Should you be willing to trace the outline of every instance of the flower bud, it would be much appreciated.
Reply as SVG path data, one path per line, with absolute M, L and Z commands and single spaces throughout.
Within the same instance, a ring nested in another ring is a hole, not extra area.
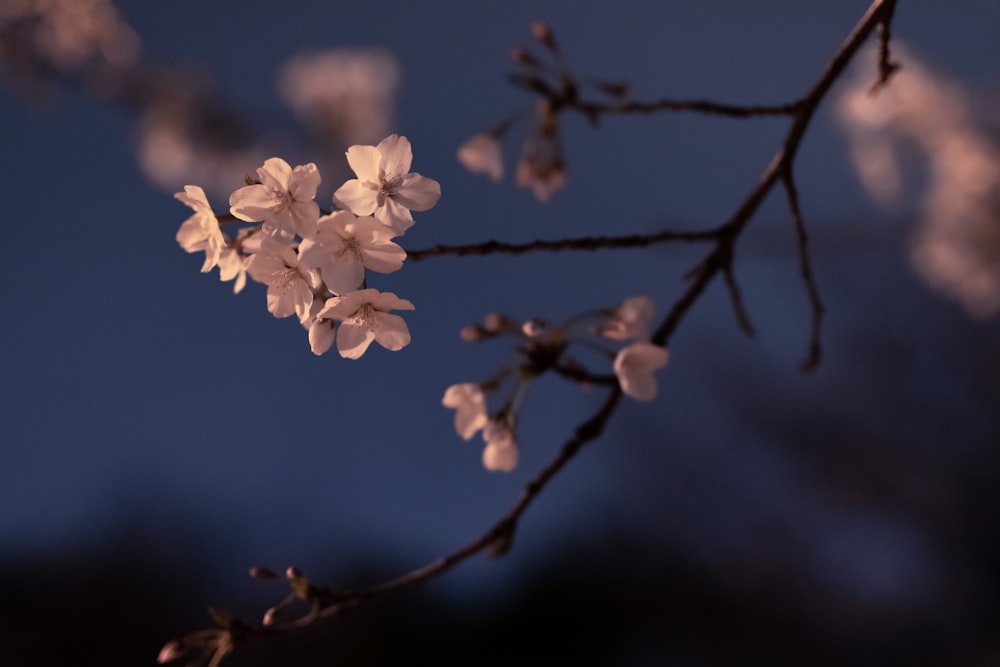
M 557 51 L 557 47 L 553 32 L 550 26 L 546 23 L 542 21 L 533 21 L 531 25 L 531 31 L 534 38 L 540 43 L 552 51 Z
M 249 574 L 251 578 L 260 581 L 267 581 L 276 579 L 278 575 L 268 568 L 258 566 L 250 567 Z
M 486 337 L 486 333 L 479 325 L 470 325 L 463 327 L 460 331 L 460 336 L 463 341 L 468 342 L 477 342 L 484 339 Z
M 157 663 L 162 664 L 176 660 L 187 652 L 187 648 L 180 640 L 172 640 L 163 646 L 157 657 Z

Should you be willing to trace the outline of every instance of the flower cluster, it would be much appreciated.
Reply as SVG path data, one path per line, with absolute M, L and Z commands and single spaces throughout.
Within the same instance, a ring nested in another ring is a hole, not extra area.
M 352 146 L 347 152 L 347 160 L 358 178 L 347 181 L 333 195 L 336 210 L 324 213 L 314 199 L 321 179 L 315 163 L 293 167 L 280 158 L 269 158 L 257 171 L 258 178 L 231 193 L 229 216 L 215 216 L 200 186 L 188 186 L 174 197 L 195 210 L 176 235 L 180 246 L 188 252 L 205 251 L 204 273 L 219 265 L 221 280 L 235 280 L 234 292 L 241 291 L 247 276 L 267 286 L 267 309 L 277 318 L 296 316 L 307 332 L 312 351 L 319 356 L 336 344 L 342 358 L 360 358 L 373 341 L 394 352 L 410 343 L 410 334 L 403 319 L 389 311 L 415 309 L 412 303 L 393 294 L 367 287 L 366 270 L 388 274 L 400 270 L 407 253 L 393 241 L 413 225 L 411 210 L 425 211 L 433 207 L 441 195 L 438 182 L 410 171 L 412 152 L 408 139 L 393 134 L 375 146 Z M 220 219 L 255 223 L 230 239 L 221 229 Z
M 485 444 L 482 460 L 487 470 L 511 471 L 517 466 L 519 455 L 515 426 L 528 385 L 535 378 L 550 370 L 581 385 L 600 384 L 617 384 L 624 394 L 640 401 L 652 401 L 658 393 L 654 372 L 667 365 L 668 354 L 665 348 L 650 341 L 650 325 L 655 310 L 651 298 L 640 296 L 626 299 L 616 307 L 580 315 L 557 327 L 536 319 L 520 323 L 504 315 L 494 313 L 487 316 L 482 323 L 464 327 L 461 333 L 462 339 L 471 342 L 509 335 L 519 338 L 517 363 L 500 370 L 495 376 L 481 383 L 460 383 L 448 387 L 442 400 L 444 406 L 455 409 L 455 430 L 462 439 L 469 440 L 481 431 Z M 569 354 L 574 344 L 589 350 L 597 350 L 613 361 L 614 375 L 596 375 Z M 508 378 L 514 378 L 514 387 L 498 410 L 488 412 L 486 396 L 499 390 Z M 607 341 L 630 342 L 616 351 L 606 347 Z

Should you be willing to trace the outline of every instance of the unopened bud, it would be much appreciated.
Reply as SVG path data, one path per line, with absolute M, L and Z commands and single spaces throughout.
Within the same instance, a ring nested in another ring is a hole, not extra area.
M 512 322 L 507 316 L 499 313 L 489 313 L 484 318 L 482 328 L 486 333 L 493 334 L 497 334 L 509 328 Z
M 517 65 L 522 65 L 530 67 L 540 67 L 540 61 L 530 52 L 525 49 L 519 47 L 515 47 L 510 50 L 509 56 L 512 62 Z
M 304 577 L 299 567 L 291 566 L 286 569 L 286 579 L 291 580 L 298 579 Z
M 550 26 L 546 23 L 542 21 L 533 21 L 531 25 L 531 31 L 534 38 L 540 43 L 552 51 L 556 51 L 557 47 L 553 32 Z
M 545 322 L 537 318 L 534 318 L 523 323 L 522 327 L 522 331 L 525 336 L 529 338 L 537 338 L 545 332 L 547 326 Z
M 274 607 L 267 609 L 262 619 L 262 625 L 265 627 L 270 627 L 275 623 L 278 609 Z
M 460 331 L 460 336 L 463 341 L 468 342 L 477 342 L 485 338 L 486 334 L 481 327 L 474 325 L 470 325 L 463 327 Z
M 249 574 L 252 579 L 263 581 L 273 580 L 277 578 L 278 574 L 267 568 L 259 566 L 250 567 Z
M 187 647 L 180 641 L 176 640 L 172 640 L 163 646 L 157 657 L 157 663 L 162 664 L 173 661 L 181 657 L 187 651 Z

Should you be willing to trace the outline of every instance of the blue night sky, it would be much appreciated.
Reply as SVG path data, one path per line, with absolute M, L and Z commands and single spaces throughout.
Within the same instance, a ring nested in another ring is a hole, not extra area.
M 556 321 L 645 293 L 666 313 L 703 250 L 685 245 L 591 253 L 429 259 L 371 282 L 417 305 L 406 317 L 414 342 L 397 354 L 374 347 L 359 361 L 311 354 L 304 330 L 265 311 L 264 286 L 253 282 L 239 295 L 179 248 L 173 236 L 190 211 L 142 174 L 136 159 L 137 123 L 133 109 L 72 84 L 27 97 L 7 80 L 0 87 L 0 141 L 7 244 L 0 275 L 3 304 L 0 419 L 0 563 L 92 550 L 126 535 L 219 576 L 215 598 L 239 597 L 251 564 L 328 572 L 375 554 L 384 558 L 386 578 L 456 548 L 489 527 L 604 395 L 547 376 L 531 388 L 519 425 L 522 463 L 511 475 L 483 471 L 480 440 L 460 441 L 440 397 L 449 384 L 486 379 L 514 353 L 509 342 L 462 343 L 458 330 L 492 311 Z M 905 250 L 918 205 L 914 195 L 889 210 L 871 203 L 852 168 L 830 99 L 814 119 L 796 165 L 801 202 L 812 234 L 817 280 L 827 304 L 824 364 L 810 377 L 796 371 L 808 341 L 809 307 L 798 271 L 792 226 L 780 191 L 763 206 L 737 249 L 737 271 L 757 336 L 741 335 L 722 286 L 714 283 L 674 337 L 655 403 L 623 403 L 603 437 L 585 449 L 525 516 L 512 554 L 498 562 L 479 557 L 432 585 L 448 590 L 513 587 L 518 573 L 556 546 L 633 530 L 711 563 L 754 549 L 797 562 L 817 581 L 880 599 L 934 594 L 952 566 L 919 522 L 885 504 L 859 502 L 875 484 L 859 476 L 855 495 L 827 492 L 821 482 L 842 440 L 858 445 L 856 431 L 815 428 L 824 419 L 863 427 L 896 461 L 912 456 L 945 468 L 994 464 L 982 447 L 997 430 L 998 396 L 981 392 L 985 349 L 996 371 L 997 319 L 971 322 L 956 304 L 926 287 L 909 268 Z M 338 47 L 387 49 L 399 62 L 401 77 L 391 131 L 408 136 L 414 148 L 413 170 L 440 181 L 443 197 L 400 242 L 406 249 L 498 239 L 510 241 L 712 227 L 728 218 L 768 163 L 788 124 L 785 119 L 734 120 L 682 115 L 604 119 L 596 130 L 577 115 L 561 124 L 569 171 L 567 187 L 544 206 L 510 179 L 524 123 L 510 131 L 504 183 L 467 173 L 454 157 L 465 138 L 533 105 L 530 95 L 505 83 L 510 47 L 530 45 L 529 23 L 540 18 L 552 24 L 572 70 L 583 78 L 628 79 L 636 99 L 707 98 L 739 104 L 789 102 L 805 91 L 869 3 L 720 0 L 592 2 L 296 2 L 293 9 L 255 0 L 143 2 L 119 2 L 121 16 L 139 33 L 146 61 L 199 72 L 290 164 L 339 162 L 294 135 L 295 120 L 274 89 L 276 72 L 294 54 Z M 950 3 L 902 0 L 893 32 L 923 63 L 992 101 L 994 130 L 1000 80 L 1000 3 L 977 0 Z M 784 525 L 795 548 L 769 547 L 758 528 Z M 325 208 L 347 171 L 325 174 L 317 199 Z M 230 174 L 233 189 L 260 164 L 249 163 Z M 217 212 L 226 211 L 226 192 L 208 194 Z

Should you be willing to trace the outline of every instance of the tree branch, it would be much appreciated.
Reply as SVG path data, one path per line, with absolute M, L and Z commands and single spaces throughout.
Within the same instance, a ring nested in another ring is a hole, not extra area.
M 673 240 L 715 242 L 710 252 L 688 275 L 688 285 L 652 335 L 652 342 L 665 347 L 677 328 L 713 278 L 722 271 L 740 321 L 746 317 L 732 271 L 732 257 L 736 241 L 761 204 L 780 179 L 784 184 L 799 240 L 800 264 L 813 306 L 813 340 L 817 351 L 809 357 L 818 361 L 819 327 L 822 309 L 809 266 L 806 234 L 792 175 L 792 163 L 820 102 L 876 25 L 886 50 L 895 0 L 874 0 L 807 94 L 791 107 L 792 123 L 780 147 L 749 194 L 723 226 L 706 232 L 662 232 L 648 236 L 604 237 L 512 244 L 493 241 L 471 246 L 441 246 L 409 253 L 410 260 L 443 255 L 517 254 L 540 250 L 636 247 Z M 237 620 L 220 630 L 197 632 L 167 645 L 161 653 L 161 662 L 180 657 L 182 648 L 207 646 L 217 657 L 238 643 L 260 639 L 309 626 L 359 607 L 368 601 L 421 584 L 447 571 L 481 551 L 499 555 L 509 550 L 519 519 L 550 482 L 568 464 L 585 444 L 599 437 L 621 401 L 622 391 L 616 386 L 610 390 L 596 413 L 578 426 L 553 459 L 524 488 L 509 510 L 486 532 L 455 551 L 389 581 L 358 592 L 335 594 L 324 588 L 306 587 L 303 594 L 311 604 L 309 613 L 289 623 L 249 625 Z M 731 108 L 726 105 L 714 105 L 720 109 Z M 691 108 L 704 113 L 715 112 Z

